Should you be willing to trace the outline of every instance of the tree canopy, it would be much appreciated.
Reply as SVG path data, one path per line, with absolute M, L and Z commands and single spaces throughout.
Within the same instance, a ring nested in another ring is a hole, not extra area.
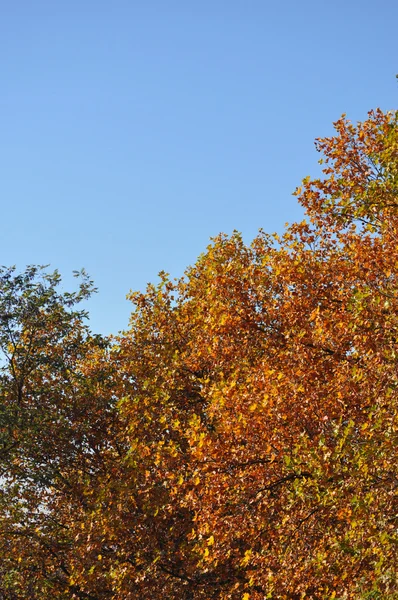
M 305 178 L 295 194 L 306 211 L 306 220 L 289 225 L 281 236 L 261 233 L 247 246 L 239 233 L 218 236 L 179 281 L 161 272 L 160 282 L 130 296 L 134 306 L 128 330 L 109 339 L 91 333 L 76 305 L 95 291 L 84 272 L 78 292 L 59 293 L 60 276 L 34 266 L 21 273 L 5 268 L 0 272 L 0 344 L 3 354 L 0 383 L 0 598 L 4 600 L 174 598 L 179 600 L 344 599 L 397 598 L 397 526 L 398 272 L 398 114 L 374 110 L 364 122 L 354 125 L 344 116 L 335 123 L 336 135 L 316 141 L 324 174 L 318 179 Z

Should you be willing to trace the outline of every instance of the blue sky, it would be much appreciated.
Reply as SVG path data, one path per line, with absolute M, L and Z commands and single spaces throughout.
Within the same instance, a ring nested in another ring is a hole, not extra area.
M 112 334 L 127 327 L 131 306 L 124 298 L 130 289 L 143 289 L 163 269 L 178 277 L 205 249 L 211 236 L 238 229 L 249 242 L 259 229 L 282 232 L 285 223 L 302 217 L 292 193 L 305 175 L 317 172 L 317 156 L 313 144 L 314 137 L 332 134 L 332 123 L 344 111 L 353 121 L 365 119 L 367 111 L 378 106 L 385 110 L 397 108 L 397 41 L 398 3 L 394 0 L 371 2 L 367 0 L 312 1 L 220 0 L 144 0 L 94 0 L 16 0 L 0 3 L 0 97 L 2 234 L 0 238 L 0 265 L 50 264 L 64 275 L 66 287 L 72 283 L 71 270 L 85 267 L 101 290 L 88 306 L 94 331 Z

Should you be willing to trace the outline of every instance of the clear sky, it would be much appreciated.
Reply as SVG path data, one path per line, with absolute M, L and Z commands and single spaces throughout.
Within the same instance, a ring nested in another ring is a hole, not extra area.
M 394 0 L 303 0 L 299 1 L 229 0 L 4 0 L 0 4 L 0 146 L 2 219 L 0 265 L 50 264 L 60 270 L 69 285 L 72 270 L 85 267 L 101 290 L 89 305 L 93 330 L 112 334 L 127 327 L 130 305 L 124 298 L 130 289 L 143 289 L 163 269 L 178 277 L 205 249 L 211 236 L 238 229 L 249 242 L 259 229 L 282 232 L 285 223 L 302 217 L 292 193 L 303 177 L 317 171 L 317 156 L 313 144 L 314 137 L 332 134 L 332 123 L 344 111 L 353 121 L 365 119 L 367 111 L 378 106 L 385 110 L 397 108 L 398 36 L 398 2 Z

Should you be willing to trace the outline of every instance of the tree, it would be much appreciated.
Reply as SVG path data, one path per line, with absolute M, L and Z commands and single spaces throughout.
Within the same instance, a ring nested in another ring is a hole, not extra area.
M 58 273 L 48 273 L 44 267 L 28 267 L 25 272 L 18 274 L 14 268 L 0 271 L 0 310 L 1 320 L 0 345 L 3 355 L 0 389 L 1 402 L 0 425 L 1 444 L 0 463 L 1 472 L 0 507 L 0 590 L 3 598 L 70 598 L 73 587 L 69 579 L 69 564 L 74 544 L 70 533 L 71 521 L 81 522 L 89 504 L 83 494 L 84 481 L 94 482 L 102 468 L 111 441 L 112 401 L 103 383 L 101 395 L 92 391 L 110 370 L 105 364 L 108 343 L 98 336 L 92 336 L 84 322 L 86 312 L 74 308 L 76 304 L 88 298 L 95 289 L 83 271 L 78 292 L 61 294 L 57 289 L 61 281 Z M 84 366 L 83 361 L 90 361 L 90 367 Z
M 394 551 L 396 518 L 396 445 L 397 211 L 397 116 L 376 111 L 355 128 L 344 117 L 336 123 L 337 136 L 317 141 L 325 158 L 324 179 L 306 180 L 297 194 L 308 213 L 309 221 L 292 225 L 278 242 L 261 233 L 248 248 L 238 234 L 218 237 L 184 279 L 174 284 L 164 275 L 159 286 L 131 297 L 137 306 L 129 331 L 120 341 L 120 372 L 125 371 L 121 411 L 128 424 L 127 441 L 141 459 L 123 472 L 123 477 L 137 493 L 132 506 L 140 506 L 138 514 L 131 509 L 128 536 L 134 531 L 129 565 L 114 574 L 123 591 L 120 597 L 154 597 L 161 592 L 178 598 L 266 598 L 389 597 L 396 592 Z

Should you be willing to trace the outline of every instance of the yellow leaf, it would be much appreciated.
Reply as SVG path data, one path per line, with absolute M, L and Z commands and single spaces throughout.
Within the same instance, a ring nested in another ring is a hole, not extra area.
M 252 550 L 250 549 L 248 550 L 246 550 L 245 554 L 240 564 L 243 566 L 246 566 L 249 562 L 251 558 L 252 552 Z

